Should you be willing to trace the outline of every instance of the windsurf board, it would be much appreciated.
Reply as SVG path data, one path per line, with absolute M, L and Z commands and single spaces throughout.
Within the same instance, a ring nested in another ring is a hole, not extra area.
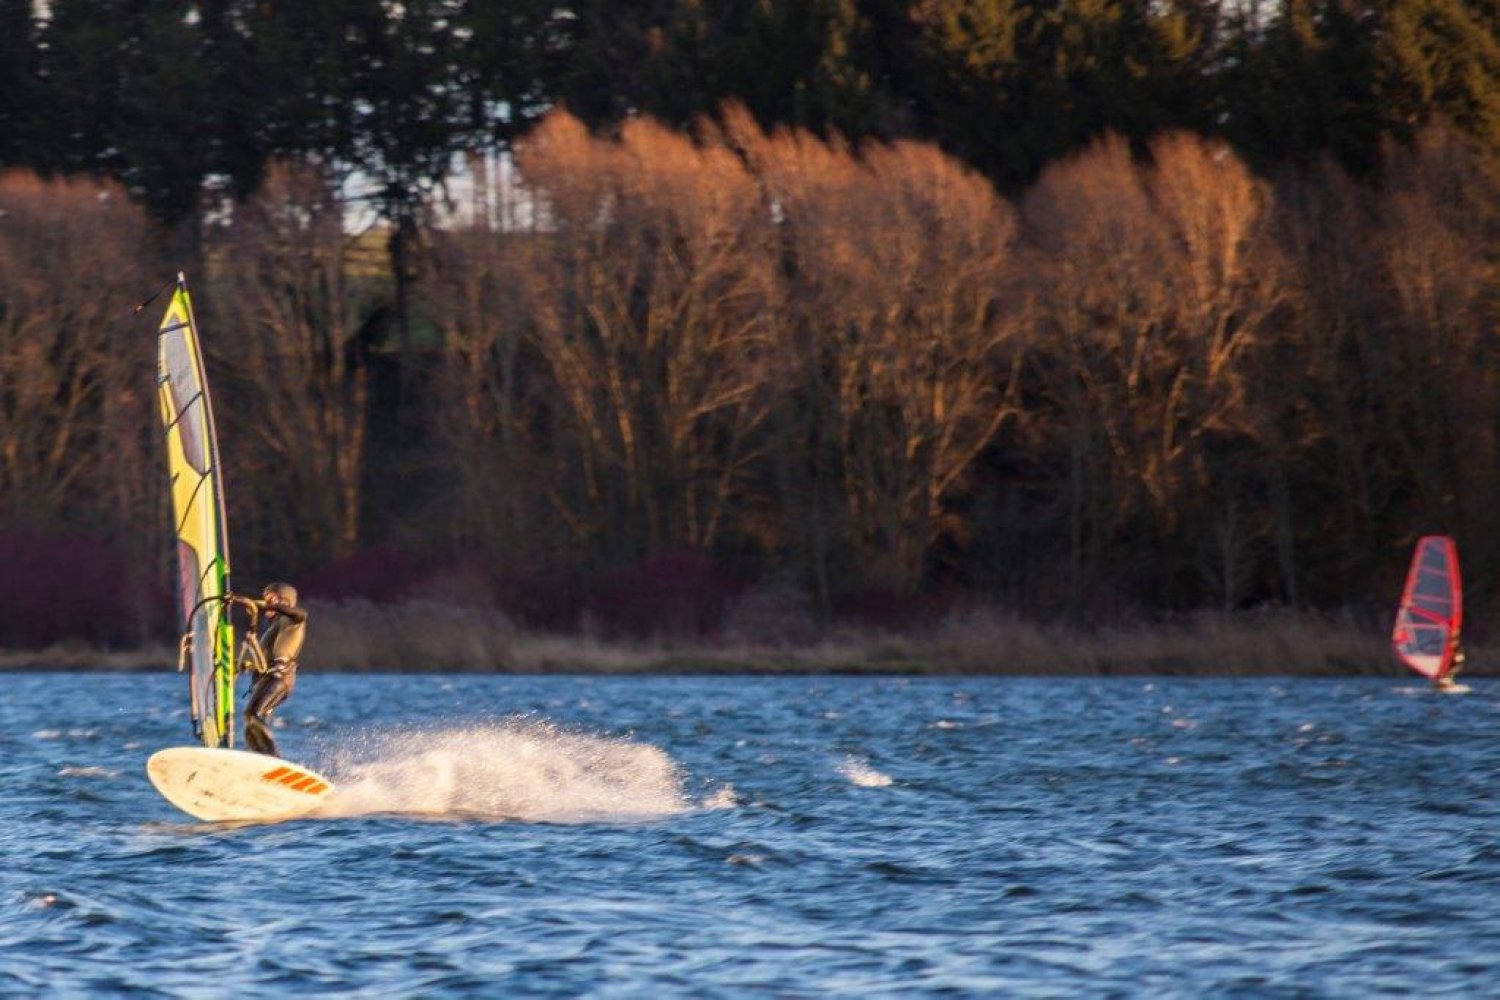
M 167 801 L 192 817 L 209 822 L 255 822 L 293 818 L 311 812 L 332 793 L 334 786 L 328 779 L 300 765 L 275 757 L 244 751 L 196 746 L 166 748 L 151 755 L 146 767 L 151 782 Z

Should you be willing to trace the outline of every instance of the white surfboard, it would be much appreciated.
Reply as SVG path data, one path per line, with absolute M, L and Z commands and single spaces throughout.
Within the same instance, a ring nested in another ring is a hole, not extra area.
M 318 806 L 333 791 L 333 783 L 313 771 L 280 758 L 237 750 L 200 747 L 175 747 L 158 751 L 149 758 L 146 770 L 153 785 L 173 805 L 197 819 L 212 822 L 248 821 L 252 822 L 287 819 L 306 814 Z

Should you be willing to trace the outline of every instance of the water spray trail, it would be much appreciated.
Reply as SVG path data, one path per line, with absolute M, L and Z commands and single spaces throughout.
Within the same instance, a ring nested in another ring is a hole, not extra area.
M 569 732 L 551 724 L 530 720 L 512 720 L 497 724 L 430 730 L 401 730 L 368 735 L 320 760 L 320 767 L 337 782 L 337 790 L 317 815 L 330 817 L 390 814 L 564 823 L 652 819 L 689 810 L 679 769 L 661 749 L 631 740 Z

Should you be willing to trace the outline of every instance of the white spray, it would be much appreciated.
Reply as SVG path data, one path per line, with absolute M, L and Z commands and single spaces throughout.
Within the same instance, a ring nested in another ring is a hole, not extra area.
M 548 723 L 530 720 L 510 720 L 481 726 L 375 733 L 322 758 L 318 766 L 337 782 L 337 790 L 317 814 L 327 817 L 391 814 L 565 823 L 648 819 L 675 814 L 690 808 L 678 768 L 661 749 L 631 740 L 568 732 Z

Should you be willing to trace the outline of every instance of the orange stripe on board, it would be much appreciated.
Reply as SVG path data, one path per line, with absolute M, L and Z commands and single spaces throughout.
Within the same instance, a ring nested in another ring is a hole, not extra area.
M 281 784 L 292 790 L 305 792 L 309 794 L 318 795 L 327 791 L 330 787 L 327 782 L 293 767 L 283 766 L 261 774 L 262 780 Z

